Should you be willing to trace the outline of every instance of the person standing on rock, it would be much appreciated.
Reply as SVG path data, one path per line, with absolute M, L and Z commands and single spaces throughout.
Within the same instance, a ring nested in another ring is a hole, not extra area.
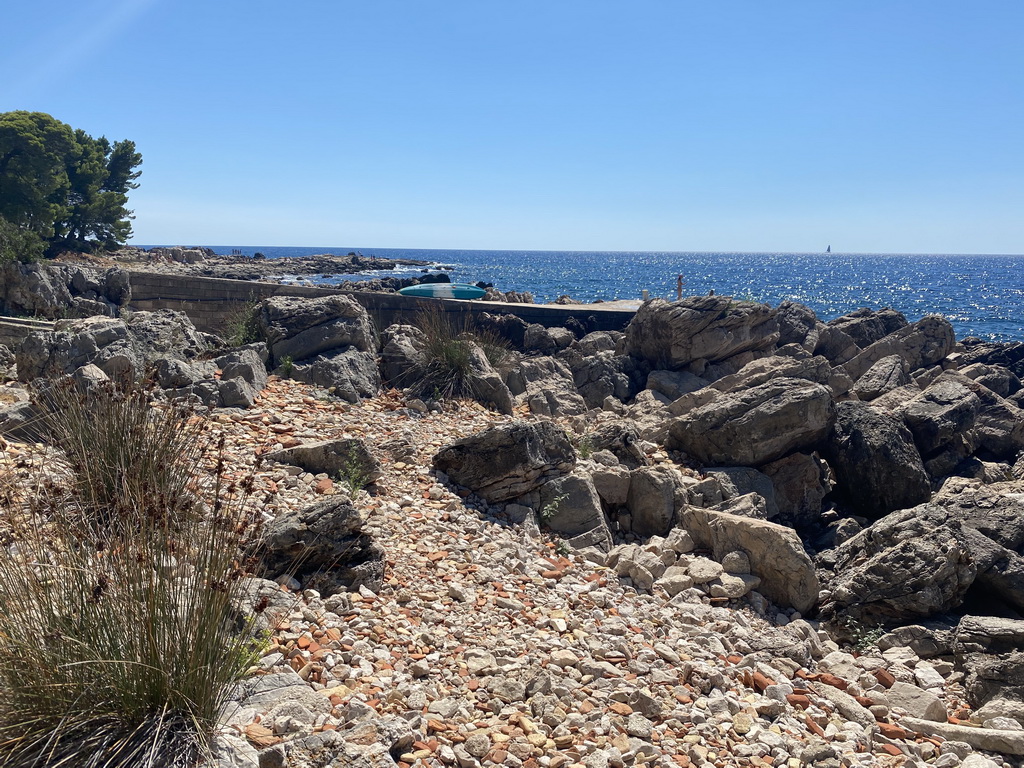
M 682 290 L 684 282 L 682 273 L 677 275 L 676 290 L 676 300 L 679 301 L 682 299 Z

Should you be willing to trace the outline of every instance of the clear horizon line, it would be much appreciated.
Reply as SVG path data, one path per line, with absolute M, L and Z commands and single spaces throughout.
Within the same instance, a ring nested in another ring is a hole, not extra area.
M 325 249 L 323 253 L 328 254 L 336 251 L 359 252 L 378 250 L 458 252 L 553 253 L 611 253 L 676 254 L 685 255 L 689 254 L 790 255 L 869 256 L 969 256 L 1024 257 L 1024 253 L 951 252 L 847 251 L 756 250 L 752 251 L 715 249 L 707 250 L 624 249 L 577 249 L 507 248 L 449 248 L 394 246 L 377 246 L 369 247 L 284 245 L 263 243 L 257 244 L 189 244 L 140 243 L 128 242 L 125 247 L 147 248 L 162 247 L 232 248 L 238 249 L 281 248 Z

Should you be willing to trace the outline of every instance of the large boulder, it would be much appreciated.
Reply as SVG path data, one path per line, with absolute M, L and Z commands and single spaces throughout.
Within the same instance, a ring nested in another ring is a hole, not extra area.
M 868 308 L 862 308 L 828 322 L 828 326 L 841 330 L 856 342 L 862 349 L 907 326 L 908 322 L 903 314 L 890 308 L 884 308 L 880 310 L 872 310 Z
M 19 380 L 29 381 L 42 376 L 56 376 L 70 373 L 85 364 L 95 364 L 112 378 L 139 378 L 148 366 L 163 357 L 190 361 L 208 350 L 209 339 L 199 332 L 185 314 L 167 309 L 153 312 L 135 312 L 126 320 L 98 316 L 69 321 L 59 321 L 52 331 L 34 332 L 23 342 L 17 353 L 17 367 Z
M 332 350 L 291 364 L 289 376 L 298 381 L 324 388 L 337 397 L 351 403 L 356 403 L 362 398 L 372 397 L 380 391 L 381 381 L 376 357 L 371 353 L 363 352 L 352 346 L 339 350 Z
M 393 386 L 403 388 L 413 383 L 420 374 L 425 362 L 426 337 L 422 330 L 412 325 L 394 324 L 385 329 L 381 336 L 381 372 L 384 380 Z
M 818 343 L 820 333 L 818 329 L 819 322 L 813 310 L 805 305 L 786 300 L 778 305 L 776 312 L 780 335 L 778 345 L 798 344 L 808 352 L 813 352 Z
M 681 473 L 672 466 L 639 467 L 631 472 L 626 506 L 631 516 L 631 531 L 642 538 L 657 535 L 667 535 L 675 523 L 676 510 L 686 502 L 687 496 L 683 479 Z
M 586 344 L 578 343 L 559 353 L 558 358 L 567 365 L 572 374 L 575 387 L 584 400 L 588 408 L 599 408 L 609 396 L 625 402 L 633 398 L 643 387 L 646 380 L 646 369 L 631 357 L 616 354 L 605 349 L 589 350 Z M 585 342 L 595 334 L 591 334 L 580 342 Z
M 658 299 L 644 303 L 626 329 L 623 348 L 626 353 L 657 368 L 680 370 L 695 361 L 720 361 L 744 352 L 771 349 L 779 339 L 779 325 L 774 312 L 768 305 L 734 300 L 723 296 L 689 297 L 673 303 Z
M 867 404 L 852 401 L 838 403 L 835 409 L 835 421 L 820 451 L 835 473 L 838 488 L 845 504 L 852 512 L 876 519 L 896 510 L 926 502 L 930 495 L 929 479 L 910 432 L 901 422 Z
M 590 477 L 580 472 L 551 479 L 542 486 L 540 497 L 540 520 L 553 531 L 567 537 L 573 537 L 588 533 L 594 534 L 590 537 L 602 549 L 606 551 L 610 548 L 611 538 L 596 489 Z
M 935 365 L 952 352 L 955 345 L 955 333 L 949 321 L 939 315 L 929 315 L 888 335 L 865 348 L 843 366 L 855 381 L 882 358 L 895 354 L 903 358 L 911 371 Z
M 891 355 L 881 359 L 871 366 L 855 383 L 853 390 L 861 401 L 871 401 L 888 392 L 911 383 L 908 364 L 900 355 Z
M 892 513 L 855 535 L 828 554 L 825 563 L 831 570 L 826 586 L 830 594 L 822 609 L 825 618 L 857 622 L 869 626 L 890 623 L 908 623 L 948 611 L 959 606 L 977 575 L 977 566 L 971 553 L 971 544 L 957 517 L 938 505 L 923 504 Z
M 801 612 L 807 612 L 816 605 L 819 589 L 818 578 L 811 560 L 794 530 L 771 522 L 685 505 L 679 512 L 679 526 L 688 532 L 698 549 L 710 549 L 717 560 L 722 560 L 728 554 L 738 550 L 747 554 L 750 565 L 750 572 L 761 579 L 760 591 L 779 605 L 792 607 Z
M 718 464 L 736 466 L 755 466 L 775 460 L 793 451 L 813 446 L 828 434 L 834 417 L 834 407 L 830 391 L 823 385 L 797 379 L 779 378 L 744 391 L 720 395 L 674 420 L 670 425 L 668 447 L 680 449 L 704 464 Z
M 102 271 L 76 265 L 46 263 L 22 264 L 16 263 L 0 264 L 0 314 L 25 315 L 50 319 L 85 317 L 96 315 L 114 317 L 131 300 L 131 288 L 128 273 L 118 267 Z
M 308 298 L 278 296 L 265 299 L 259 306 L 259 322 L 262 335 L 267 340 L 273 360 L 278 363 L 285 357 L 297 362 L 328 351 L 352 347 L 361 352 L 376 353 L 376 343 L 370 319 L 365 309 L 351 297 L 342 294 L 322 297 Z
M 549 479 L 568 473 L 576 462 L 576 452 L 564 430 L 550 422 L 515 422 L 510 424 L 498 426 L 459 440 L 441 449 L 433 458 L 433 466 L 446 474 L 452 482 L 470 489 L 491 502 L 509 501 L 538 488 Z
M 352 480 L 357 478 L 361 481 L 356 484 L 364 485 L 374 482 L 382 476 L 382 469 L 380 463 L 361 439 L 355 438 L 343 438 L 308 443 L 267 453 L 263 457 L 268 460 L 297 466 L 312 474 L 324 473 L 335 479 Z
M 587 411 L 587 405 L 575 387 L 572 373 L 562 361 L 549 356 L 522 359 L 506 376 L 506 382 L 512 395 L 525 402 L 532 413 L 545 416 L 564 415 L 581 415 Z
M 705 474 L 716 479 L 722 488 L 723 496 L 725 501 L 751 493 L 756 494 L 764 500 L 764 509 L 768 519 L 774 519 L 778 517 L 779 509 L 774 486 L 772 480 L 764 473 L 749 467 L 714 467 L 705 469 Z
M 939 476 L 945 475 L 963 459 L 974 452 L 975 440 L 973 429 L 980 406 L 980 400 L 965 383 L 971 381 L 951 372 L 946 372 L 941 375 L 924 390 L 896 412 L 897 416 L 901 417 L 913 435 L 915 444 L 932 475 Z
M 771 482 L 778 511 L 778 522 L 797 528 L 814 525 L 818 522 L 822 511 L 824 498 L 835 486 L 834 473 L 817 452 L 809 453 L 797 452 L 764 465 L 760 469 Z
M 342 496 L 329 496 L 301 510 L 284 512 L 266 525 L 257 551 L 268 576 L 295 575 L 306 588 L 315 588 L 326 596 L 342 590 L 353 590 L 362 585 L 375 592 L 381 589 L 384 570 L 384 551 L 363 529 L 364 519 L 348 499 Z
M 746 364 L 736 373 L 719 378 L 709 386 L 713 389 L 727 393 L 751 388 L 779 378 L 800 379 L 828 385 L 832 377 L 832 367 L 823 356 L 808 356 L 798 357 L 778 355 L 772 355 L 754 360 Z

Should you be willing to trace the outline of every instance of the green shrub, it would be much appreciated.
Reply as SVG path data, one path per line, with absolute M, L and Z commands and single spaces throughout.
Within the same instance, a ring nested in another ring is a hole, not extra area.
M 143 392 L 134 387 L 98 387 L 85 397 L 70 388 L 54 385 L 45 399 L 45 426 L 64 455 L 39 458 L 38 472 L 45 479 L 23 494 L 8 488 L 0 496 L 0 512 L 11 543 L 0 551 L 0 765 L 20 767 L 146 768 L 191 767 L 202 758 L 227 695 L 248 669 L 254 648 L 251 622 L 240 633 L 235 608 L 241 594 L 240 548 L 255 532 L 254 519 L 243 510 L 251 479 L 235 483 L 227 479 L 221 449 L 183 410 L 151 408 Z
M 38 261 L 43 258 L 45 245 L 42 239 L 34 232 L 16 225 L 0 215 L 0 264 L 13 262 L 28 263 Z
M 264 340 L 259 320 L 259 303 L 253 299 L 248 302 L 239 304 L 229 312 L 226 318 L 221 335 L 232 346 L 240 346 Z

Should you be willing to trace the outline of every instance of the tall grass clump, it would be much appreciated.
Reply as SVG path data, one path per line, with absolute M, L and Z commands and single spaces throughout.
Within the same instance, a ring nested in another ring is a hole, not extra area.
M 20 768 L 191 768 L 204 756 L 224 701 L 252 662 L 252 626 L 239 630 L 235 608 L 243 586 L 239 551 L 255 529 L 243 502 L 251 480 L 230 481 L 223 460 L 223 447 L 186 412 L 172 407 L 154 408 L 139 387 L 98 386 L 83 395 L 72 385 L 54 384 L 41 401 L 44 425 L 54 448 L 31 469 L 32 487 L 7 485 L 0 497 L 5 537 L 0 554 L 0 764 Z
M 248 302 L 239 304 L 229 311 L 224 321 L 222 335 L 230 346 L 240 346 L 264 340 L 260 324 L 259 309 L 259 302 L 251 298 Z
M 510 365 L 513 355 L 510 346 L 499 335 L 487 330 L 481 331 L 473 328 L 464 318 L 461 322 L 452 321 L 442 310 L 431 307 L 422 311 L 417 317 L 417 326 L 423 333 L 426 340 L 423 351 L 424 363 L 420 375 L 420 389 L 439 398 L 472 396 L 472 382 L 486 366 L 480 359 L 481 354 L 493 368 L 500 370 Z

